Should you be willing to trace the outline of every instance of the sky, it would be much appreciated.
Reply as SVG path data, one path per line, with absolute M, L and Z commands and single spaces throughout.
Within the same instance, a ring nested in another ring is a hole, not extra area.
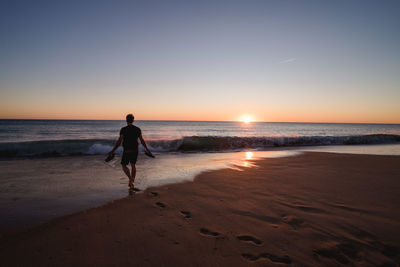
M 33 1 L 5 0 L 0 6 L 0 118 L 51 119 L 123 119 L 127 113 L 133 113 L 138 120 L 186 120 L 231 121 L 247 116 L 256 121 L 317 122 L 400 123 L 400 1 L 350 1 L 345 0 L 325 1 L 279 0 L 203 1 L 110 1 Z

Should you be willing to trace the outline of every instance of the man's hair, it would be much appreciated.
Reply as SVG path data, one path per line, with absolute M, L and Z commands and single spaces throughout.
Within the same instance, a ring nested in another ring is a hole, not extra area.
M 126 121 L 129 123 L 133 123 L 134 119 L 134 116 L 132 114 L 128 114 L 126 117 Z

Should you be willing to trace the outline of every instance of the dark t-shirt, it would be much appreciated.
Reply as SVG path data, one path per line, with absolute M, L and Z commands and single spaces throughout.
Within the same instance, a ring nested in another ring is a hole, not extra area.
M 122 145 L 125 151 L 126 150 L 137 150 L 138 148 L 138 139 L 141 134 L 141 129 L 133 125 L 129 125 L 120 129 L 120 135 L 123 135 L 123 141 Z

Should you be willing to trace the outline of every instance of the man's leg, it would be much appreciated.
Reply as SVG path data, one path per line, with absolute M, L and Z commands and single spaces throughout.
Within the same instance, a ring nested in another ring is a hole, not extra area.
M 131 162 L 132 171 L 131 169 L 131 174 L 132 184 L 134 184 L 134 182 L 136 174 L 136 165 L 132 163 Z
M 131 187 L 132 179 L 129 168 L 128 169 L 127 165 L 122 165 L 122 168 L 125 174 L 128 176 L 129 180 L 129 187 Z

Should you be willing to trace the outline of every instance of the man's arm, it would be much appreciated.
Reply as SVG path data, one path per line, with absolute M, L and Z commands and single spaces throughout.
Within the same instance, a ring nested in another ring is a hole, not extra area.
M 145 148 L 147 151 L 148 152 L 151 154 L 151 152 L 147 145 L 147 144 L 143 138 L 142 134 L 140 134 L 139 138 L 142 144 Z
M 109 155 L 113 154 L 115 150 L 119 147 L 122 142 L 123 138 L 123 134 L 122 136 L 121 134 L 115 145 L 113 149 L 108 153 Z

